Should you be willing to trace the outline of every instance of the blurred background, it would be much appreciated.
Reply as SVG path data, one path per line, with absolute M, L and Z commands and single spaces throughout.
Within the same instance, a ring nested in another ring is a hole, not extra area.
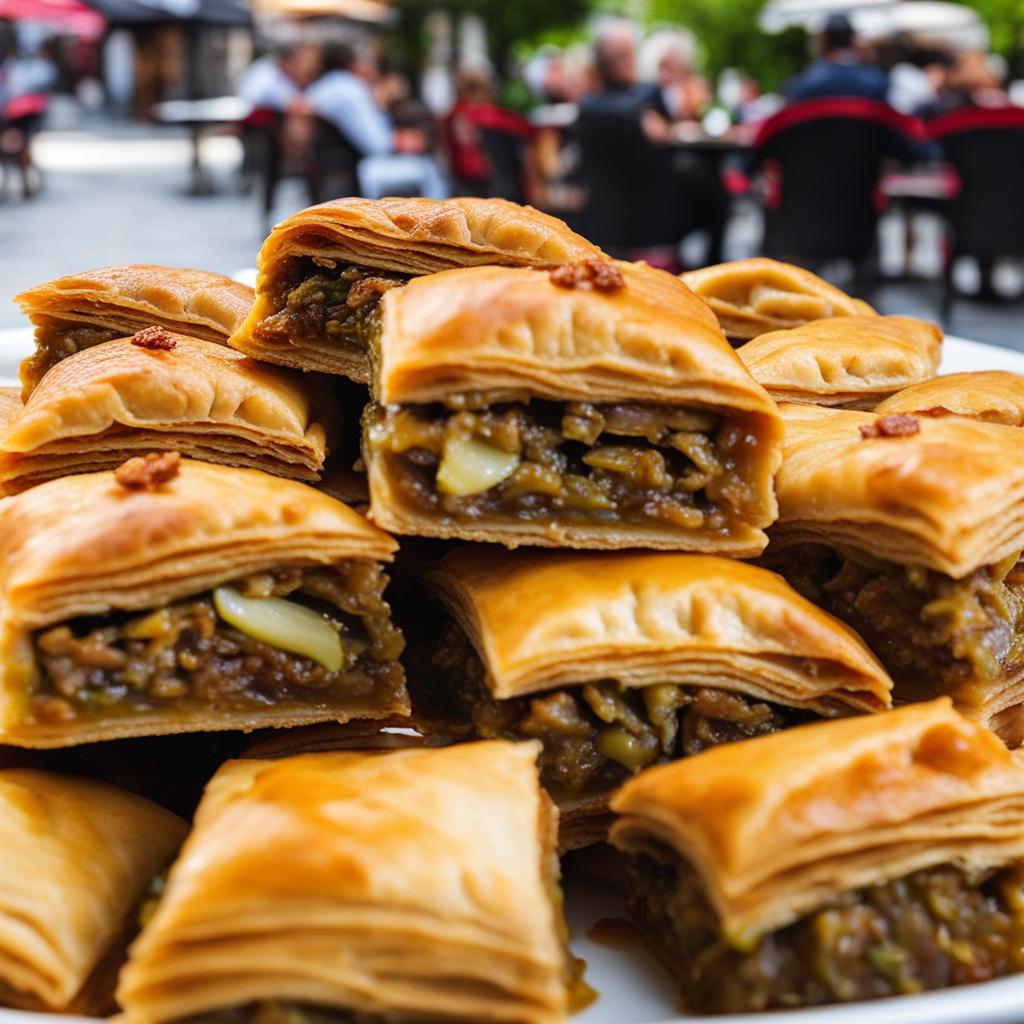
M 257 248 L 274 221 L 312 202 L 345 195 L 496 195 L 530 203 L 565 219 L 611 252 L 673 270 L 762 252 L 808 266 L 887 311 L 938 319 L 953 333 L 1024 350 L 1024 0 L 766 0 L 88 0 L 0 0 L 0 329 L 23 323 L 8 297 L 26 286 L 87 267 L 132 262 L 198 266 L 231 274 L 253 266 Z

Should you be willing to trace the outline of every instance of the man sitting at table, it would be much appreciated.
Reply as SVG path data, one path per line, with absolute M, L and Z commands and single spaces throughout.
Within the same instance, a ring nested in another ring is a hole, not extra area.
M 854 97 L 885 102 L 888 90 L 888 77 L 882 69 L 866 62 L 859 51 L 855 33 L 848 18 L 841 14 L 832 14 L 827 19 L 820 38 L 821 56 L 812 65 L 785 84 L 783 90 L 787 102 L 793 102 L 830 97 Z
M 394 194 L 415 195 L 438 199 L 448 196 L 447 183 L 436 161 L 427 153 L 428 143 L 422 131 L 409 128 L 396 128 L 375 97 L 373 87 L 378 77 L 375 57 L 369 49 L 339 44 L 329 48 L 324 55 L 325 72 L 307 91 L 306 97 L 313 111 L 336 128 L 359 154 L 358 174 L 362 195 L 374 199 Z
M 319 48 L 312 44 L 300 43 L 280 47 L 275 53 L 262 56 L 249 65 L 243 73 L 238 85 L 237 94 L 255 109 L 265 109 L 284 113 L 301 104 L 304 89 L 316 78 L 320 68 L 320 57 Z

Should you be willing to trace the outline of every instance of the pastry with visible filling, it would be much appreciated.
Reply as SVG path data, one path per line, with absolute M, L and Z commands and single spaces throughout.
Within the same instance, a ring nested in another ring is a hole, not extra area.
M 864 301 L 854 298 L 809 271 L 797 266 L 765 257 L 756 257 L 731 261 L 683 273 L 680 277 L 714 312 L 725 334 L 734 341 L 741 342 L 771 331 L 792 329 L 808 322 L 832 317 L 873 314 L 874 310 Z
M 894 678 L 896 702 L 950 694 L 964 714 L 991 724 L 1008 742 L 1019 743 L 1024 736 L 1024 546 L 1024 434 L 1015 428 L 953 416 L 933 417 L 896 413 L 876 414 L 783 404 L 786 438 L 783 464 L 776 481 L 780 510 L 765 561 L 804 594 L 858 630 Z
M 0 1006 L 81 1015 L 107 1015 L 111 1010 L 116 973 L 135 928 L 134 915 L 154 876 L 168 866 L 187 830 L 185 822 L 157 805 L 105 783 L 25 768 L 0 769 Z
M 514 266 L 547 266 L 600 255 L 600 251 L 557 219 L 528 207 L 495 198 L 458 198 L 440 201 L 423 198 L 344 199 L 324 203 L 296 213 L 276 226 L 260 250 L 256 301 L 245 323 L 233 335 L 229 344 L 256 358 L 296 368 L 343 375 L 364 383 L 370 380 L 369 339 L 376 329 L 380 297 L 412 277 L 452 268 L 490 264 Z
M 158 1024 L 181 1021 L 233 1024 L 274 1021 L 469 1024 L 561 1024 L 567 1019 L 570 974 L 555 849 L 558 814 L 538 785 L 535 744 L 485 742 L 440 749 L 302 755 L 275 761 L 240 760 L 225 764 L 208 786 L 191 835 L 170 875 L 156 912 L 133 947 L 117 991 L 127 1024 Z
M 569 264 L 551 271 L 489 267 L 456 270 L 419 278 L 385 296 L 374 346 L 374 399 L 363 416 L 363 450 L 369 478 L 372 518 L 383 528 L 401 534 L 562 547 L 642 547 L 751 555 L 763 549 L 765 529 L 775 518 L 772 478 L 779 460 L 780 426 L 776 405 L 743 367 L 705 306 L 673 276 L 639 263 Z
M 888 398 L 876 408 L 878 412 L 909 413 L 932 417 L 951 415 L 963 416 L 978 420 L 1018 427 L 1024 426 L 1024 375 L 1005 371 L 993 370 L 967 372 L 945 375 L 907 387 Z
M 908 317 L 896 316 L 856 315 L 815 320 L 795 328 L 763 334 L 741 346 L 736 352 L 752 375 L 776 400 L 869 410 L 898 390 L 935 377 L 941 357 L 942 332 L 936 325 Z
M 945 699 L 882 714 L 817 724 L 712 750 L 695 758 L 645 771 L 616 794 L 611 842 L 630 857 L 623 873 L 629 912 L 681 988 L 686 1010 L 699 1013 L 737 1013 L 866 1000 L 961 985 L 1021 972 L 1024 961 L 1024 768 L 988 729 L 960 717 Z
M 381 563 L 391 560 L 396 543 L 338 501 L 310 487 L 259 472 L 179 459 L 174 452 L 130 459 L 117 470 L 61 478 L 0 501 L 0 742 L 32 747 L 57 747 L 128 736 L 270 727 L 408 714 L 408 700 L 399 656 L 404 645 L 383 595 L 387 580 Z
M 852 630 L 806 601 L 774 573 L 730 559 L 670 553 L 509 553 L 468 545 L 445 556 L 426 580 L 445 613 L 422 650 L 414 651 L 411 687 L 415 707 L 438 731 L 489 738 L 540 739 L 541 780 L 562 810 L 562 847 L 571 848 L 604 839 L 608 794 L 630 775 L 651 764 L 691 755 L 710 746 L 776 731 L 815 717 L 879 711 L 889 706 L 891 683 L 884 669 Z
M 50 367 L 78 351 L 112 339 L 127 336 L 152 326 L 221 344 L 241 325 L 253 302 L 253 289 L 222 275 L 202 270 L 145 265 L 126 265 L 85 271 L 42 284 L 21 293 L 15 300 L 35 325 L 36 352 L 22 362 L 19 372 L 26 400 Z
M 327 412 L 328 396 L 322 380 L 308 378 L 277 367 L 264 366 L 225 346 L 151 328 L 131 337 L 102 343 L 65 359 L 50 371 L 17 413 L 5 421 L 0 408 L 0 495 L 14 493 L 58 476 L 115 468 L 130 454 L 172 449 L 208 461 L 261 469 L 278 475 L 307 480 L 318 480 L 334 430 Z

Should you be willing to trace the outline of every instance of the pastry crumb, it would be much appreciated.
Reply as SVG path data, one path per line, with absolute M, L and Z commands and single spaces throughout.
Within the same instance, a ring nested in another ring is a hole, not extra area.
M 178 451 L 159 453 L 150 453 L 145 456 L 130 458 L 115 470 L 115 478 L 118 484 L 128 490 L 154 489 L 170 482 L 178 476 L 181 456 Z
M 177 341 L 166 329 L 154 325 L 139 331 L 131 337 L 131 344 L 144 349 L 169 351 L 176 347 Z
M 549 270 L 550 279 L 557 286 L 569 289 L 593 290 L 608 292 L 619 290 L 624 286 L 624 278 L 621 269 L 612 262 L 595 257 L 587 257 L 578 262 L 562 264 Z
M 906 436 L 918 433 L 920 429 L 920 425 L 914 416 L 901 413 L 894 413 L 878 417 L 873 423 L 859 426 L 860 434 L 862 439 L 882 438 Z

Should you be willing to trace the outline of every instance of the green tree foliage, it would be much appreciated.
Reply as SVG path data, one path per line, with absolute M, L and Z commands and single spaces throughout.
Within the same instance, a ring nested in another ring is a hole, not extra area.
M 694 34 L 700 47 L 704 70 L 714 78 L 726 67 L 735 67 L 755 77 L 764 89 L 776 89 L 785 79 L 805 66 L 809 57 L 807 36 L 802 29 L 791 29 L 777 35 L 769 35 L 760 28 L 757 19 L 765 0 L 649 0 L 647 21 L 656 22 L 669 22 L 688 27 Z M 1024 3 L 1024 0 L 992 0 L 992 2 Z
M 456 21 L 462 14 L 475 13 L 483 17 L 487 27 L 489 44 L 497 66 L 503 71 L 516 45 L 538 39 L 545 31 L 577 25 L 584 22 L 594 7 L 592 0 L 396 0 L 395 5 L 399 13 L 397 34 L 409 64 L 418 67 L 423 58 L 426 42 L 424 38 L 424 20 L 429 11 L 444 9 L 450 12 Z
M 990 33 L 992 50 L 1006 57 L 1015 75 L 1024 75 L 1024 0 L 962 0 L 969 6 L 976 10 L 986 24 Z

